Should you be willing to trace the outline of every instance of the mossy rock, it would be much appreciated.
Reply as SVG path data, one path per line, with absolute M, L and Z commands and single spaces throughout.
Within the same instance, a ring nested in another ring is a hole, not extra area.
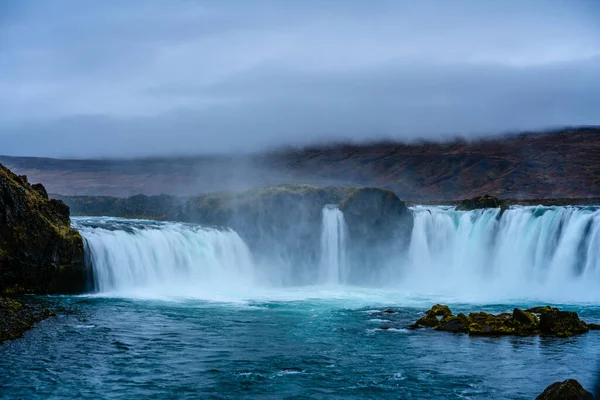
M 587 324 L 579 319 L 577 313 L 566 311 L 560 311 L 553 311 L 542 313 L 540 319 L 540 332 L 546 334 L 552 334 L 561 337 L 567 337 L 588 332 L 589 328 Z
M 475 313 L 470 313 L 468 317 L 470 322 L 468 329 L 470 335 L 508 335 L 515 334 L 516 332 L 514 327 L 506 323 L 511 319 L 510 315 L 505 314 L 495 315 L 483 312 L 479 312 Z
M 593 394 L 585 390 L 579 382 L 573 379 L 569 379 L 562 382 L 556 382 L 546 388 L 543 393 L 536 397 L 536 400 L 593 400 Z
M 456 316 L 444 316 L 440 322 L 440 323 L 435 329 L 437 330 L 456 333 L 469 333 L 469 328 L 470 322 L 468 318 L 465 314 L 460 313 Z
M 0 343 L 7 340 L 13 340 L 22 336 L 26 331 L 30 329 L 38 322 L 51 316 L 55 316 L 54 312 L 43 308 L 29 305 L 13 299 L 0 297 Z
M 546 312 L 555 311 L 559 311 L 557 308 L 546 305 L 547 306 L 540 306 L 531 308 L 526 310 L 526 311 L 530 313 L 541 314 Z
M 82 292 L 86 285 L 86 272 L 84 260 L 83 239 L 77 231 L 71 228 L 70 222 L 69 207 L 61 201 L 49 198 L 42 184 L 30 185 L 25 177 L 16 175 L 0 164 L 0 294 L 64 292 Z
M 435 328 L 439 326 L 441 322 L 444 317 L 451 317 L 452 313 L 449 307 L 445 305 L 437 304 L 427 311 L 425 316 L 419 319 L 416 323 L 421 326 Z

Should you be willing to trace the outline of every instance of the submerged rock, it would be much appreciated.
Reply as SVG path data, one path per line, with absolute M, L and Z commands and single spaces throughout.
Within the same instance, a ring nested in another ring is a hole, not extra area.
M 421 327 L 429 327 L 437 330 L 458 333 L 468 333 L 472 335 L 484 335 L 489 336 L 512 335 L 527 336 L 535 334 L 547 334 L 559 337 L 566 337 L 587 332 L 590 329 L 600 329 L 600 325 L 586 323 L 580 320 L 576 313 L 563 311 L 547 306 L 524 310 L 515 308 L 512 313 L 491 314 L 484 312 L 471 312 L 468 316 L 461 314 L 454 316 L 448 306 L 436 304 L 421 318 L 409 328 L 414 329 Z M 533 311 L 539 311 L 540 319 L 535 315 Z
M 546 388 L 543 393 L 536 397 L 536 400 L 593 400 L 593 396 L 591 392 L 586 391 L 578 381 L 573 379 L 568 379 L 562 382 L 556 382 Z
M 84 264 L 83 241 L 79 233 L 70 227 L 69 208 L 61 201 L 48 198 L 46 191 L 41 184 L 30 185 L 25 176 L 18 176 L 0 164 L 0 293 L 43 292 L 80 292 L 85 289 L 86 273 Z

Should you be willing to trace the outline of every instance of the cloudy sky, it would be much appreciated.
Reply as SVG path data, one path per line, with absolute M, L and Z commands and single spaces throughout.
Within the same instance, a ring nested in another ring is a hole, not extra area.
M 0 5 L 0 154 L 81 157 L 252 151 L 284 145 L 300 145 L 317 141 L 435 138 L 481 135 L 568 125 L 600 124 L 600 2 L 593 0 L 384 1 L 250 0 L 174 1 L 153 0 L 1 0 Z

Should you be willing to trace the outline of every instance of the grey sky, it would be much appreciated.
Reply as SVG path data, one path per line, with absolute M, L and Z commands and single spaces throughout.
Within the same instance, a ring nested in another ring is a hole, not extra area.
M 342 140 L 438 138 L 582 124 L 600 124 L 600 2 L 571 0 L 377 1 L 294 1 L 32 0 L 0 1 L 0 154 L 82 157 L 246 151 L 325 140 Z

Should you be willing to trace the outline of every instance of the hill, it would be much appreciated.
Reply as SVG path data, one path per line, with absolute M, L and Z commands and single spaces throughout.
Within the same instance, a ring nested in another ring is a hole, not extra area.
M 368 144 L 344 144 L 280 150 L 257 154 L 243 155 L 151 158 L 127 160 L 65 160 L 0 156 L 0 162 L 19 174 L 28 175 L 32 180 L 43 182 L 50 193 L 65 195 L 100 195 L 125 197 L 137 194 L 157 195 L 162 193 L 183 196 L 226 190 L 241 190 L 285 183 L 304 183 L 320 186 L 374 186 L 394 191 L 401 198 L 411 200 L 450 200 L 468 198 L 486 193 L 503 198 L 583 198 L 600 196 L 600 127 L 566 129 L 559 131 L 500 136 L 474 141 L 457 140 L 443 143 L 424 142 L 418 143 L 383 142 Z

